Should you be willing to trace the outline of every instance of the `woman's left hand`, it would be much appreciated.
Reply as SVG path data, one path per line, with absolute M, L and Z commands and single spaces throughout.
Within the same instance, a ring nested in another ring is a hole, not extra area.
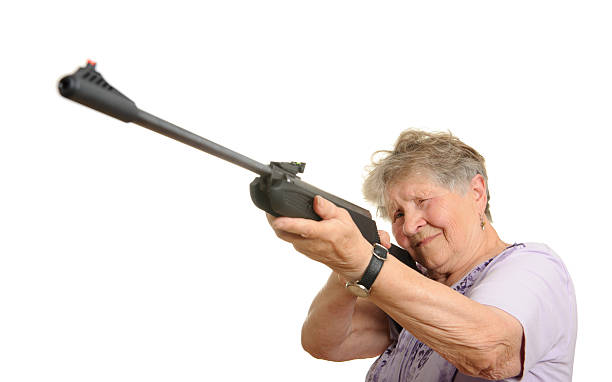
M 372 246 L 363 236 L 346 210 L 337 206 L 320 196 L 316 196 L 314 202 L 314 211 L 322 218 L 321 222 L 308 219 L 280 217 L 276 218 L 268 214 L 267 218 L 279 238 L 292 244 L 297 251 L 314 260 L 325 264 L 348 280 L 356 280 L 361 277 L 371 258 Z

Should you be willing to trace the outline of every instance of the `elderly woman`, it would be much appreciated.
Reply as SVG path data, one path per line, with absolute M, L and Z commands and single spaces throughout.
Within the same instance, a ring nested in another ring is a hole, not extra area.
M 576 310 L 574 289 L 569 275 L 560 258 L 546 245 L 534 243 L 509 244 L 501 239 L 491 224 L 487 178 L 483 158 L 478 152 L 450 134 L 407 130 L 400 135 L 394 149 L 373 165 L 364 185 L 364 194 L 392 223 L 393 234 L 398 244 L 407 250 L 418 265 L 419 273 L 389 255 L 384 248 L 371 245 L 364 239 L 346 211 L 319 197 L 315 199 L 314 208 L 323 221 L 268 217 L 271 225 L 280 238 L 293 244 L 299 252 L 330 267 L 334 271 L 313 302 L 302 329 L 302 346 L 314 357 L 336 361 L 378 356 L 367 375 L 366 381 L 467 381 L 488 380 L 571 381 L 576 334 Z M 382 245 L 390 247 L 390 236 L 380 230 Z M 366 279 L 368 285 L 354 288 Z

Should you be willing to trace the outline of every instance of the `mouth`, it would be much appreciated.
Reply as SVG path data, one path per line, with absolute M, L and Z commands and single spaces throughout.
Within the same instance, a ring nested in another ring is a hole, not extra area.
M 441 232 L 426 238 L 416 244 L 415 248 L 419 248 L 425 246 L 437 237 L 441 235 L 442 234 Z

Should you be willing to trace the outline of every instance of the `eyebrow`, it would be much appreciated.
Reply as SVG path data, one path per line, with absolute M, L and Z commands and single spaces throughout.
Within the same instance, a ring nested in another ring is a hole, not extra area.
M 400 206 L 394 203 L 390 203 L 385 209 L 386 214 L 389 218 L 393 218 L 393 217 L 398 210 L 399 210 Z
M 425 192 L 421 192 L 415 195 L 411 195 L 408 199 L 401 198 L 402 200 L 409 201 L 414 201 L 424 199 L 431 199 L 440 196 L 430 191 Z M 387 207 L 382 207 L 386 209 L 388 215 L 391 217 L 395 214 L 395 212 L 399 210 L 401 206 L 390 200 Z

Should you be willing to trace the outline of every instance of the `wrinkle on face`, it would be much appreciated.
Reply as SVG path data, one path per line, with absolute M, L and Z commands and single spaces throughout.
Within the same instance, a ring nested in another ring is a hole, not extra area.
M 388 187 L 389 212 L 391 216 L 393 233 L 398 243 L 409 252 L 414 259 L 428 270 L 436 278 L 444 279 L 462 265 L 470 248 L 474 246 L 477 240 L 474 236 L 473 227 L 478 224 L 474 211 L 473 202 L 466 193 L 453 191 L 435 182 L 428 176 L 409 176 L 395 182 Z M 439 233 L 443 233 L 424 245 L 418 245 L 423 240 Z M 418 227 L 411 223 L 411 219 L 422 220 L 422 224 Z

